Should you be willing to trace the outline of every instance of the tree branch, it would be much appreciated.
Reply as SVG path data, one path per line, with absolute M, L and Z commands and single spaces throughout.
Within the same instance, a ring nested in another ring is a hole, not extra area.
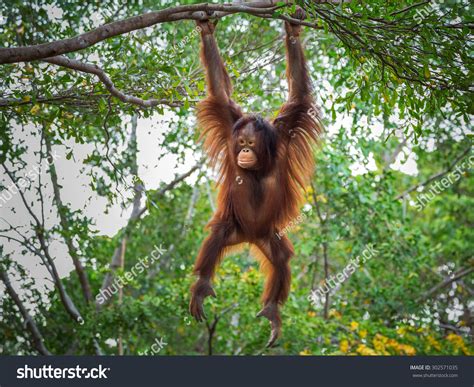
M 15 98 L 0 98 L 0 107 L 9 107 L 27 105 L 38 103 L 47 104 L 57 104 L 62 103 L 66 105 L 79 106 L 93 106 L 98 99 L 110 97 L 106 94 L 102 94 L 62 94 L 52 95 L 51 97 L 41 96 L 34 99 L 26 100 Z M 158 99 L 156 105 L 166 105 L 170 107 L 178 107 L 183 106 L 183 102 L 179 101 L 170 102 L 168 99 Z
M 430 3 L 432 1 L 428 0 L 426 0 L 421 2 L 413 4 L 402 9 L 391 13 L 390 16 L 395 16 L 399 14 L 404 13 L 414 8 L 418 7 L 423 6 Z
M 202 166 L 203 160 L 199 162 L 187 172 L 181 175 L 176 177 L 174 180 L 158 191 L 156 192 L 155 197 L 159 197 L 163 196 L 166 192 L 172 189 L 179 183 L 185 179 Z M 138 218 L 142 216 L 144 212 L 146 212 L 147 208 L 146 206 L 139 210 L 138 214 Z
M 68 249 L 69 255 L 71 256 L 82 290 L 86 303 L 90 302 L 92 298 L 91 287 L 88 278 L 72 240 L 69 230 L 70 229 L 66 215 L 67 208 L 63 204 L 59 187 L 57 173 L 54 162 L 51 141 L 47 133 L 46 134 L 44 129 L 42 132 L 46 147 L 47 156 L 49 163 L 49 168 L 52 184 L 53 186 L 54 200 L 56 204 L 61 227 L 63 231 L 62 235 Z
M 7 292 L 18 308 L 21 314 L 32 337 L 34 346 L 39 353 L 43 355 L 53 355 L 45 346 L 43 337 L 36 324 L 34 320 L 25 307 L 19 296 L 14 289 L 8 276 L 6 272 L 0 267 L 0 280 L 5 284 Z
M 112 37 L 155 25 L 159 23 L 183 20 L 197 20 L 210 17 L 217 18 L 236 13 L 245 13 L 262 17 L 271 17 L 272 13 L 279 7 L 274 5 L 275 0 L 269 1 L 257 1 L 238 5 L 230 4 L 202 4 L 184 5 L 147 13 L 137 16 L 103 25 L 95 29 L 68 39 L 35 45 L 22 47 L 0 48 L 0 64 L 22 62 L 43 59 L 81 50 Z M 303 23 L 296 19 L 296 23 Z M 283 15 L 278 17 L 282 19 Z
M 238 303 L 233 303 L 228 307 L 224 309 L 221 313 L 215 316 L 213 321 L 212 324 L 206 321 L 206 325 L 208 332 L 208 355 L 212 357 L 213 351 L 213 346 L 212 348 L 213 340 L 214 336 L 217 325 L 221 317 L 233 309 L 238 306 Z
M 117 248 L 114 251 L 109 268 L 110 269 L 105 276 L 99 293 L 101 294 L 109 287 L 110 287 L 115 276 L 117 269 L 124 267 L 126 248 L 131 227 L 139 217 L 138 213 L 139 211 L 144 188 L 142 184 L 139 180 L 135 180 L 133 187 L 134 192 L 132 212 L 125 228 L 125 230 Z M 131 171 L 134 176 L 137 176 L 138 172 L 137 155 L 137 142 L 136 138 L 137 122 L 137 118 L 135 114 L 132 118 L 132 127 L 129 145 L 130 150 L 132 154 L 132 162 Z M 101 303 L 96 299 L 96 310 L 98 311 L 107 304 L 107 300 Z
M 148 210 L 147 205 L 140 209 L 139 207 L 140 201 L 136 195 L 135 197 L 132 212 L 126 226 L 123 228 L 123 234 L 119 246 L 115 249 L 111 260 L 110 269 L 103 281 L 99 294 L 111 285 L 116 271 L 121 265 L 127 241 L 132 227 L 139 218 Z M 177 177 L 163 188 L 156 192 L 154 198 L 163 196 L 168 191 L 172 189 L 180 182 L 189 176 L 202 165 L 202 160 L 187 172 Z M 101 303 L 96 299 L 96 310 L 101 310 L 107 303 L 106 301 Z M 134 190 L 142 192 L 144 187 L 139 187 L 136 183 Z
M 82 320 L 81 315 L 74 303 L 66 291 L 59 275 L 53 259 L 50 254 L 48 245 L 45 236 L 45 231 L 42 227 L 41 223 L 28 203 L 24 194 L 21 190 L 12 172 L 6 167 L 5 163 L 2 163 L 3 168 L 16 187 L 19 194 L 25 207 L 33 219 L 34 221 L 33 228 L 45 258 L 51 270 L 51 272 L 55 285 L 58 290 L 61 302 L 68 313 L 74 321 L 78 322 Z
M 473 272 L 474 270 L 474 266 L 473 266 L 466 268 L 462 268 L 455 273 L 451 276 L 447 278 L 443 281 L 432 288 L 421 297 L 420 300 L 429 298 L 441 289 L 448 285 Z
M 431 176 L 426 180 L 413 186 L 397 196 L 395 199 L 397 200 L 402 198 L 417 189 L 422 186 L 425 186 L 435 180 L 436 180 L 441 177 L 452 171 L 457 164 L 461 160 L 470 152 L 472 148 L 468 146 L 462 153 L 462 154 L 457 157 L 446 169 Z
M 185 230 L 189 225 L 193 217 L 195 207 L 196 203 L 199 198 L 200 194 L 199 185 L 199 178 L 198 180 L 194 186 L 193 189 L 187 213 L 185 219 L 183 223 L 183 230 Z
M 144 107 L 152 107 L 163 103 L 163 100 L 159 99 L 152 99 L 144 100 L 140 98 L 126 94 L 117 89 L 112 81 L 101 68 L 96 65 L 82 62 L 62 56 L 56 56 L 54 57 L 47 58 L 43 61 L 56 65 L 91 74 L 96 75 L 105 86 L 110 93 L 125 103 L 130 103 Z M 178 107 L 182 105 L 181 103 L 177 103 L 167 102 L 167 105 L 171 107 Z
M 313 183 L 311 183 L 313 201 L 315 206 L 320 223 L 323 236 L 324 234 L 324 240 L 322 244 L 323 249 L 324 267 L 324 273 L 326 284 L 329 278 L 329 263 L 327 233 L 326 225 L 326 221 L 328 217 L 327 213 L 325 218 L 323 218 L 320 206 L 316 194 L 316 190 Z M 324 319 L 329 319 L 330 295 L 330 290 L 325 294 L 324 309 Z

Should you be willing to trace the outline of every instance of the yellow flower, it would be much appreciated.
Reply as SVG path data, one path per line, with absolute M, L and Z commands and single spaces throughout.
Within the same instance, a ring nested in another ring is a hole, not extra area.
M 410 346 L 411 345 L 400 344 L 398 347 L 399 353 L 401 354 L 405 354 L 411 356 L 412 356 L 416 355 L 416 351 L 414 347 Z
M 445 338 L 449 341 L 455 346 L 461 346 L 463 342 L 463 338 L 458 335 L 453 333 L 451 333 Z
M 406 334 L 407 330 L 407 328 L 405 327 L 401 327 L 396 330 L 396 331 L 399 336 L 404 336 Z
M 342 317 L 341 313 L 334 309 L 331 309 L 329 312 L 329 317 L 334 317 L 338 319 L 340 319 Z
M 433 336 L 429 335 L 427 336 L 427 340 L 429 344 L 429 345 L 438 351 L 441 351 L 441 346 L 440 344 Z
M 307 356 L 311 355 L 311 353 L 308 349 L 304 349 L 306 350 L 299 352 L 299 355 L 303 356 Z
M 316 199 L 317 199 L 318 202 L 327 203 L 327 200 L 325 196 L 321 194 L 322 195 L 317 195 Z
M 39 104 L 35 104 L 30 111 L 31 114 L 35 115 L 39 112 L 40 108 L 40 105 Z
M 366 337 L 368 332 L 366 331 L 368 330 L 362 330 L 359 332 L 359 336 L 363 339 Z
M 345 340 L 345 339 L 340 342 L 340 351 L 344 353 L 347 353 L 349 349 L 349 344 L 348 340 Z
M 309 317 L 315 317 L 316 315 L 317 314 L 313 311 L 310 311 L 307 313 Z
M 252 280 L 254 276 L 254 272 L 252 267 L 244 271 L 242 275 L 242 279 L 245 281 L 250 281 Z
M 415 355 L 416 353 L 415 348 L 409 345 L 398 343 L 395 339 L 390 339 L 379 334 L 377 334 L 373 342 L 375 348 L 384 354 L 389 355 L 389 352 L 387 352 L 387 349 L 391 349 L 398 354 L 403 355 Z
M 350 328 L 352 331 L 356 331 L 358 329 L 359 325 L 359 323 L 355 321 L 352 321 L 350 324 Z
M 450 333 L 446 338 L 447 340 L 451 342 L 456 349 L 460 350 L 466 355 L 470 355 L 470 351 L 469 350 L 466 346 L 462 337 L 456 334 L 452 333 Z
M 377 354 L 374 350 L 370 348 L 363 344 L 360 344 L 357 349 L 356 352 L 363 356 L 376 356 Z
M 387 350 L 386 348 L 389 344 L 389 339 L 386 337 L 382 335 L 377 333 L 372 341 L 374 347 L 376 351 L 384 355 L 388 355 L 390 354 Z

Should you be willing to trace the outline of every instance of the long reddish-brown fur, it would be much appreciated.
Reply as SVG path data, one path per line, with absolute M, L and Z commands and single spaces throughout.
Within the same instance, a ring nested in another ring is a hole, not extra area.
M 204 147 L 211 165 L 219 169 L 219 192 L 216 212 L 208 225 L 211 232 L 204 242 L 196 261 L 194 271 L 199 277 L 192 289 L 190 311 L 199 320 L 203 318 L 202 300 L 209 295 L 214 295 L 211 285 L 216 266 L 229 248 L 245 242 L 251 244 L 267 278 L 263 297 L 264 308 L 260 314 L 268 318 L 272 324 L 271 345 L 279 335 L 281 322 L 277 307 L 288 298 L 291 277 L 289 263 L 294 251 L 290 240 L 279 232 L 298 215 L 303 198 L 303 190 L 308 184 L 314 168 L 313 147 L 321 132 L 321 127 L 311 93 L 311 84 L 302 48 L 298 38 L 300 27 L 286 24 L 287 74 L 289 85 L 289 97 L 277 117 L 271 124 L 253 116 L 244 115 L 241 110 L 230 98 L 232 90 L 231 82 L 218 51 L 213 34 L 214 26 L 210 23 L 200 23 L 202 38 L 201 59 L 207 72 L 208 96 L 197 106 L 197 116 Z M 240 168 L 236 161 L 236 136 L 245 125 L 252 127 L 257 140 L 257 152 L 260 169 L 256 171 Z

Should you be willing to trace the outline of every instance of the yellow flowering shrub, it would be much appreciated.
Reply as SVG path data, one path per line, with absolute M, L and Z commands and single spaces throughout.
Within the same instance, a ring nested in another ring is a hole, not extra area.
M 428 335 L 427 338 L 427 342 L 428 340 L 429 347 L 431 347 L 437 350 L 437 351 L 441 351 L 441 345 L 432 335 Z
M 304 350 L 300 352 L 299 351 L 299 355 L 303 356 L 307 356 L 311 355 L 311 352 L 307 349 Z
M 340 342 L 340 351 L 343 353 L 348 353 L 349 349 L 349 344 L 348 340 L 345 339 Z
M 373 349 L 368 347 L 364 344 L 361 344 L 357 347 L 356 352 L 359 354 L 365 356 L 375 356 L 378 354 Z
M 446 338 L 448 342 L 450 342 L 458 351 L 462 351 L 465 355 L 469 355 L 471 354 L 469 350 L 464 342 L 463 338 L 461 336 L 454 333 L 450 333 Z
M 352 321 L 350 324 L 350 329 L 353 331 L 357 330 L 359 326 L 359 323 L 355 321 Z

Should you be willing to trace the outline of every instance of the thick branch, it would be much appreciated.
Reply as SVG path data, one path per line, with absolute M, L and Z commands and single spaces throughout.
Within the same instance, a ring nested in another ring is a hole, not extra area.
M 48 97 L 44 96 L 37 97 L 34 99 L 27 100 L 15 98 L 0 98 L 0 107 L 9 107 L 25 105 L 29 105 L 37 103 L 48 104 L 58 104 L 62 103 L 66 105 L 81 106 L 91 106 L 97 103 L 97 99 L 108 98 L 109 94 L 101 93 L 103 94 L 59 94 Z M 179 107 L 183 105 L 183 102 L 179 101 L 170 102 L 169 100 L 165 99 L 157 100 L 157 105 L 166 105 L 170 107 Z
M 0 64 L 37 60 L 56 56 L 71 52 L 82 50 L 109 38 L 137 30 L 152 26 L 159 23 L 168 22 L 187 19 L 192 20 L 207 18 L 209 13 L 214 17 L 222 17 L 229 14 L 238 13 L 245 13 L 263 17 L 269 17 L 278 7 L 273 5 L 274 1 L 264 2 L 260 1 L 240 5 L 226 4 L 197 4 L 180 6 L 167 8 L 159 11 L 147 13 L 127 19 L 106 24 L 95 29 L 71 38 L 61 40 L 32 46 L 5 48 L 0 48 Z
M 43 337 L 36 324 L 34 320 L 29 313 L 23 304 L 19 296 L 14 289 L 6 272 L 0 268 L 0 280 L 5 284 L 7 292 L 18 308 L 21 314 L 32 337 L 34 346 L 39 353 L 43 355 L 52 355 L 49 350 L 45 346 Z

